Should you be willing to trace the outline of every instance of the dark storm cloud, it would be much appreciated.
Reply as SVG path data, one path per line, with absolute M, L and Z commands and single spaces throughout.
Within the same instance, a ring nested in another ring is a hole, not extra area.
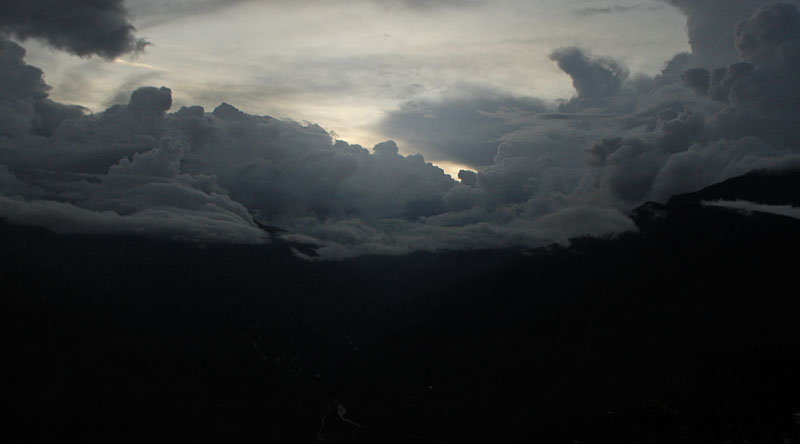
M 798 165 L 800 136 L 795 123 L 800 117 L 800 78 L 797 74 L 796 49 L 799 35 L 798 12 L 795 6 L 786 4 L 762 6 L 737 24 L 735 38 L 739 58 L 753 62 L 740 62 L 710 71 L 703 68 L 688 69 L 682 76 L 682 83 L 701 97 L 708 97 L 687 109 L 666 108 L 659 111 L 647 134 L 640 134 L 627 138 L 607 139 L 595 145 L 591 152 L 608 187 L 615 195 L 630 201 L 648 198 L 662 200 L 676 193 L 690 191 L 759 168 L 775 168 Z
M 726 106 L 714 115 L 709 123 L 718 134 L 729 137 L 755 136 L 776 145 L 795 145 L 800 143 L 800 138 L 794 122 L 800 117 L 800 76 L 796 75 L 800 57 L 800 15 L 794 5 L 776 4 L 762 7 L 751 17 L 738 23 L 736 34 L 736 44 L 741 59 L 748 60 L 710 71 L 702 68 L 688 70 L 683 77 L 684 82 L 697 93 Z
M 700 95 L 706 96 L 710 87 L 711 75 L 708 70 L 701 68 L 693 68 L 684 72 L 682 78 L 685 85 Z
M 0 18 L 0 30 L 23 40 L 31 38 L 42 40 L 54 47 L 81 56 L 97 55 L 111 59 L 125 53 L 141 51 L 147 45 L 145 41 L 134 37 L 135 28 L 129 21 L 128 12 L 123 4 L 123 0 L 27 0 L 25 1 L 4 1 Z
M 738 56 L 734 42 L 734 34 L 737 24 L 742 20 L 750 16 L 761 6 L 773 4 L 775 0 L 658 0 L 678 8 L 687 15 L 687 28 L 690 46 L 695 57 L 692 63 L 696 66 L 702 66 L 708 68 L 715 68 L 737 62 Z M 786 0 L 782 3 L 800 6 L 800 0 Z
M 25 64 L 23 60 L 26 51 L 15 43 L 0 37 L 0 95 L 0 136 L 13 137 L 20 136 L 31 133 L 46 135 L 50 135 L 64 119 L 80 116 L 85 112 L 82 107 L 64 105 L 51 101 L 48 97 L 49 86 L 44 83 L 42 71 L 35 67 Z
M 736 28 L 735 35 L 735 46 L 741 58 L 749 62 L 766 67 L 796 65 L 800 60 L 800 14 L 794 6 L 787 4 L 773 4 L 761 8 L 751 17 L 739 23 Z

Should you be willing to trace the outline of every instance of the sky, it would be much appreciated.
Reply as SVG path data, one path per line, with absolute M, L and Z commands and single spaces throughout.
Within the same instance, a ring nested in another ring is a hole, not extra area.
M 649 200 L 660 201 L 757 169 L 800 166 L 800 137 L 795 123 L 800 116 L 800 0 L 662 0 L 618 1 L 418 0 L 270 1 L 30 0 L 7 2 L 0 18 L 0 216 L 14 223 L 40 225 L 56 231 L 129 234 L 202 242 L 269 243 L 259 224 L 282 228 L 286 239 L 315 246 L 318 258 L 334 260 L 360 255 L 509 247 L 524 248 L 567 242 L 575 236 L 611 236 L 635 230 L 628 211 Z
M 317 123 L 346 141 L 370 146 L 387 139 L 397 139 L 404 153 L 422 152 L 441 164 L 453 160 L 440 157 L 380 124 L 387 114 L 402 108 L 407 102 L 465 96 L 475 89 L 548 100 L 569 99 L 574 92 L 569 78 L 547 56 L 558 47 L 574 46 L 625 61 L 631 71 L 655 75 L 673 54 L 688 50 L 682 15 L 675 9 L 646 0 L 592 1 L 581 0 L 555 1 L 392 1 L 388 0 L 290 1 L 130 0 L 125 3 L 138 34 L 151 44 L 135 58 L 125 54 L 112 63 L 96 58 L 77 58 L 47 45 L 27 44 L 29 63 L 44 70 L 54 100 L 82 105 L 98 112 L 115 103 L 125 103 L 135 87 L 150 85 L 172 87 L 174 106 L 198 104 L 210 109 L 224 101 L 252 114 L 267 115 Z M 641 36 L 631 43 L 630 34 Z

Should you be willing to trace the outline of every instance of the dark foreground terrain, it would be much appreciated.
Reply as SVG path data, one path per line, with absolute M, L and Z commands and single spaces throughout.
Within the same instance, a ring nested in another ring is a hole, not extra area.
M 647 204 L 633 212 L 640 232 L 613 239 L 578 239 L 570 246 L 527 251 L 488 251 L 363 258 L 333 263 L 299 261 L 281 241 L 263 247 L 194 245 L 132 238 L 53 234 L 41 229 L 0 224 L 3 396 L 12 411 L 3 417 L 0 440 L 11 443 L 85 442 L 434 443 L 493 442 L 591 443 L 800 443 L 800 299 L 798 292 L 800 220 L 763 213 L 746 214 L 699 204 L 704 200 L 739 198 L 769 204 L 800 204 L 800 179 L 796 173 L 757 174 L 732 180 L 693 194 L 676 197 L 665 205 Z

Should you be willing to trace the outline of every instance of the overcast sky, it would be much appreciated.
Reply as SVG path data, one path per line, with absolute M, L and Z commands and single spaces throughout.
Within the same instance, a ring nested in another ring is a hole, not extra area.
M 367 0 L 221 1 L 197 0 L 26 0 L 5 2 L 0 19 L 0 216 L 15 223 L 40 225 L 61 232 L 123 233 L 207 242 L 269 243 L 259 224 L 283 228 L 288 239 L 313 245 L 321 258 L 478 248 L 529 247 L 568 242 L 574 236 L 610 236 L 636 229 L 628 213 L 646 201 L 662 201 L 758 169 L 800 168 L 800 0 L 638 0 L 600 1 Z
M 683 16 L 674 8 L 648 0 L 495 0 L 491 1 L 313 0 L 292 1 L 156 0 L 126 0 L 139 35 L 152 43 L 136 58 L 126 55 L 110 64 L 99 58 L 82 59 L 36 43 L 27 44 L 28 62 L 43 69 L 55 100 L 83 105 L 97 112 L 114 103 L 126 103 L 131 91 L 143 84 L 172 87 L 175 106 L 197 104 L 212 108 L 224 100 L 248 112 L 315 122 L 349 142 L 370 145 L 398 134 L 387 134 L 377 126 L 384 114 L 411 100 L 467 95 L 478 87 L 513 95 L 566 100 L 575 94 L 570 80 L 548 56 L 555 48 L 574 46 L 624 61 L 631 71 L 656 74 L 673 54 L 688 50 Z M 401 141 L 401 149 L 408 153 L 422 150 Z

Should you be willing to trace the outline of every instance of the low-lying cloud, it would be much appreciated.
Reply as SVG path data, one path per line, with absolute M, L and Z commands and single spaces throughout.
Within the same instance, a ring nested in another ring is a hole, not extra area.
M 740 200 L 732 201 L 718 200 L 716 201 L 703 201 L 702 204 L 706 206 L 725 208 L 735 210 L 749 214 L 754 212 L 772 214 L 788 217 L 796 219 L 800 219 L 800 208 L 789 205 L 770 205 Z

